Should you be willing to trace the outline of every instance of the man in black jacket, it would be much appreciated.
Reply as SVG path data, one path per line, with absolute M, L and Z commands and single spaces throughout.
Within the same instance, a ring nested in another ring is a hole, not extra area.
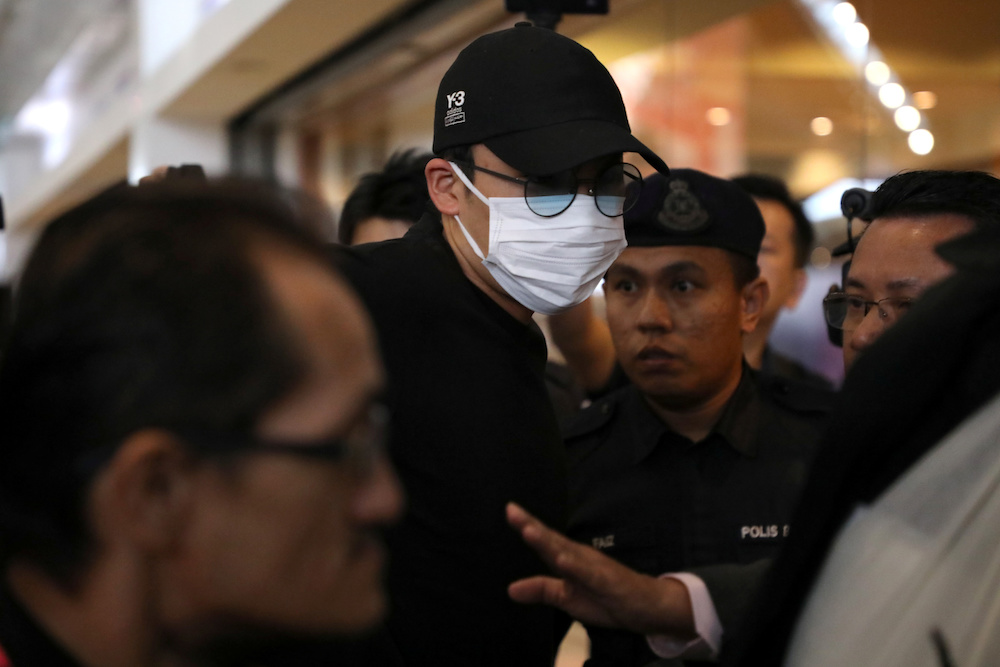
M 424 169 L 434 208 L 401 239 L 337 251 L 341 266 L 372 313 L 389 375 L 388 401 L 395 419 L 389 450 L 407 491 L 410 511 L 388 537 L 391 554 L 388 582 L 394 605 L 385 629 L 357 659 L 357 664 L 550 667 L 557 647 L 552 610 L 518 606 L 505 595 L 508 581 L 543 570 L 538 558 L 507 529 L 502 515 L 506 501 L 516 500 L 558 527 L 566 520 L 565 456 L 545 384 L 546 343 L 531 314 L 559 312 L 588 296 L 625 245 L 621 213 L 633 203 L 642 180 L 635 166 L 622 163 L 623 152 L 635 151 L 661 172 L 667 165 L 631 135 L 620 93 L 606 68 L 586 48 L 550 30 L 523 24 L 478 38 L 463 50 L 443 78 L 436 98 L 433 158 Z

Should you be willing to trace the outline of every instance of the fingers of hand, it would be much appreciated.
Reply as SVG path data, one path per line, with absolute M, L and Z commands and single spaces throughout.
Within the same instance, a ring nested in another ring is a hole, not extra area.
M 536 576 L 512 582 L 508 588 L 508 594 L 515 601 L 526 604 L 546 604 L 559 606 L 563 599 L 563 590 L 564 584 L 560 580 L 550 577 Z
M 530 546 L 535 549 L 545 562 L 551 567 L 558 569 L 558 563 L 564 551 L 577 545 L 558 532 L 549 528 L 536 518 L 514 503 L 509 503 L 507 507 L 507 516 L 509 524 L 520 532 L 523 540 Z

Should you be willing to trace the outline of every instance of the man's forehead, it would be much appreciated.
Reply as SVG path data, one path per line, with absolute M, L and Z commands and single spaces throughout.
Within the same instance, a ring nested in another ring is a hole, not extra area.
M 610 273 L 617 269 L 621 271 L 646 272 L 672 271 L 690 269 L 714 270 L 721 264 L 728 265 L 727 251 L 716 247 L 689 245 L 664 245 L 658 246 L 627 247 L 608 271 Z
M 899 290 L 925 285 L 940 279 L 948 270 L 948 266 L 935 250 L 941 243 L 971 231 L 975 225 L 968 218 L 955 214 L 933 214 L 924 216 L 880 218 L 872 221 L 859 241 L 848 276 L 848 285 L 859 287 L 880 288 Z
M 858 252 L 864 252 L 867 247 L 875 247 L 883 253 L 890 244 L 898 250 L 909 251 L 915 253 L 932 252 L 935 247 L 943 242 L 972 231 L 976 225 L 966 216 L 950 213 L 936 213 L 919 216 L 899 216 L 874 219 L 868 226 L 858 242 Z
M 793 235 L 795 223 L 792 215 L 784 205 L 776 200 L 754 197 L 754 200 L 760 209 L 765 223 L 765 228 L 766 236 L 774 236 L 777 234 Z

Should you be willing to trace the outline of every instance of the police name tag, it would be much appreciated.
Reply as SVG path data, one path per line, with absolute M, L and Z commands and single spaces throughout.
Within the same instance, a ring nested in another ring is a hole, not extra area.
M 614 547 L 615 534 L 611 534 L 604 536 L 592 538 L 592 546 L 597 549 L 601 550 Z
M 789 532 L 790 526 L 786 524 L 780 526 L 772 524 L 773 525 L 745 525 L 740 528 L 740 534 L 741 540 L 757 540 L 774 539 L 779 537 L 787 537 Z

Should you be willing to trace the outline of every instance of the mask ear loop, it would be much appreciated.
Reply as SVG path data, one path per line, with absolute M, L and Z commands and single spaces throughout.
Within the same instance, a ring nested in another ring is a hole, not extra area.
M 485 205 L 489 206 L 489 201 L 472 183 L 457 164 L 449 161 L 449 163 L 453 169 L 454 172 L 467 188 L 481 200 Z
M 483 196 L 481 192 L 470 182 L 462 170 L 456 163 L 449 161 L 449 165 L 451 165 L 453 171 L 462 183 L 485 204 L 489 207 L 489 200 Z M 487 259 L 478 245 L 462 222 L 456 213 L 454 217 L 467 241 L 475 253 L 481 260 Z

